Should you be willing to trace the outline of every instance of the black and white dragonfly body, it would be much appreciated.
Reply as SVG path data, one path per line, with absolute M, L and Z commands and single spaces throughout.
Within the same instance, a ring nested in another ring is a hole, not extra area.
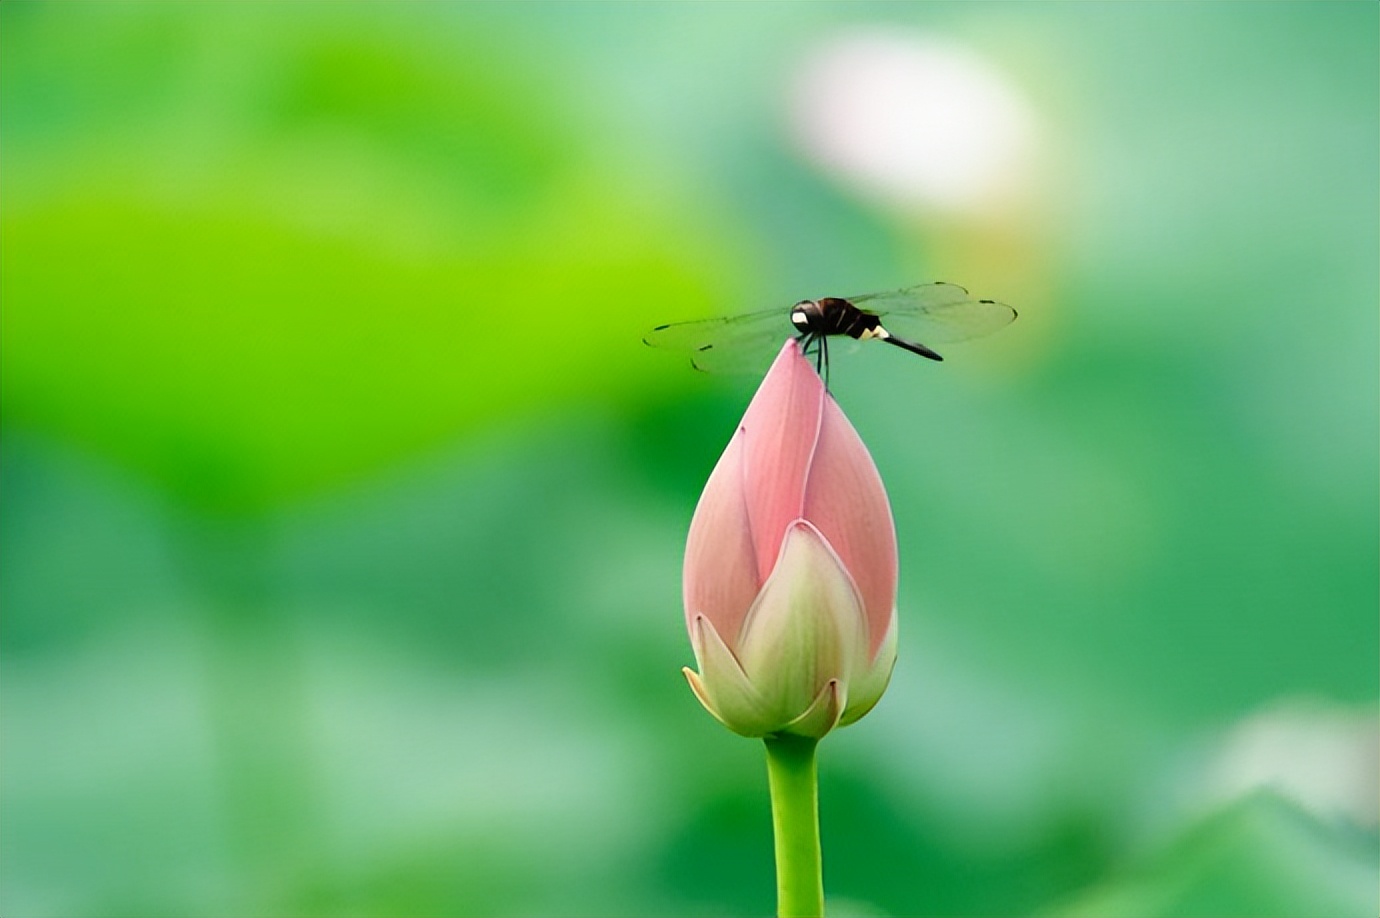
M 764 368 L 786 337 L 794 334 L 807 355 L 813 355 L 818 370 L 827 374 L 829 338 L 846 337 L 860 341 L 879 340 L 935 361 L 944 359 L 928 344 L 944 344 L 987 335 L 1012 322 L 1018 314 L 1010 306 L 988 299 L 975 299 L 961 286 L 945 283 L 929 283 L 888 292 L 800 301 L 788 310 L 775 309 L 736 316 L 656 326 L 642 340 L 650 346 L 688 353 L 694 368 L 711 373 L 755 372 Z

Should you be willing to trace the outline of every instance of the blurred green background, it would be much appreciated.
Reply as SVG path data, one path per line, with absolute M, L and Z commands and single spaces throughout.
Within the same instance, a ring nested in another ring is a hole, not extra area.
M 691 660 L 678 597 L 682 542 L 699 489 L 743 410 L 753 382 L 708 378 L 638 340 L 652 324 L 944 279 L 1017 306 L 1017 324 L 936 364 L 873 348 L 834 357 L 833 390 L 873 453 L 893 500 L 901 552 L 901 655 L 892 688 L 872 716 L 824 742 L 821 761 L 826 883 L 834 915 L 1375 915 L 1377 910 L 1378 408 L 1380 8 L 1373 4 L 65 5 L 0 5 L 2 398 L 0 546 L 0 910 L 7 916 L 765 915 L 774 907 L 768 808 L 760 745 L 729 735 L 698 707 L 677 670 Z

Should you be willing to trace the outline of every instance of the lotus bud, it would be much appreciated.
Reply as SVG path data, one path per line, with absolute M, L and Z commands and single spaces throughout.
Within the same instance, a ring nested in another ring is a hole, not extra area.
M 897 556 L 893 519 L 883 485 L 867 450 L 794 339 L 783 346 L 709 478 L 696 509 L 688 534 L 683 583 L 686 620 L 699 671 L 684 670 L 692 689 L 705 708 L 732 731 L 751 737 L 787 734 L 816 738 L 859 719 L 881 699 L 895 661 Z

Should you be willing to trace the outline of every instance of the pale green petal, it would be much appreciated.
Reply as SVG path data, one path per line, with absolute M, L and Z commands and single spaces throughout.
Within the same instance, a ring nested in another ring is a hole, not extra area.
M 707 617 L 700 615 L 694 619 L 691 630 L 692 644 L 700 670 L 698 676 L 686 668 L 685 672 L 692 689 L 706 709 L 731 730 L 745 736 L 764 736 L 781 722 L 773 719 L 761 695 L 753 686 L 734 655 Z
M 777 732 L 816 738 L 821 738 L 838 724 L 843 710 L 846 690 L 842 688 L 837 680 L 829 680 L 809 709 Z
M 838 726 L 845 726 L 855 722 L 869 712 L 878 702 L 887 687 L 897 657 L 897 618 L 893 609 L 889 626 L 874 660 L 855 676 L 849 687 L 847 704 Z
M 850 576 L 819 531 L 804 520 L 795 522 L 787 532 L 778 561 L 746 619 L 737 658 L 777 725 L 788 724 L 813 707 L 829 680 L 838 680 L 842 695 L 848 695 L 850 679 L 866 665 L 867 632 L 862 603 Z

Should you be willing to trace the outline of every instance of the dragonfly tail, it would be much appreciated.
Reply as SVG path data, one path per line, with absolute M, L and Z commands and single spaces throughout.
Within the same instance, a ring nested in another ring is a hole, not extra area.
M 883 339 L 888 343 L 932 360 L 943 361 L 943 356 L 922 344 L 913 343 L 897 337 L 888 333 Z

